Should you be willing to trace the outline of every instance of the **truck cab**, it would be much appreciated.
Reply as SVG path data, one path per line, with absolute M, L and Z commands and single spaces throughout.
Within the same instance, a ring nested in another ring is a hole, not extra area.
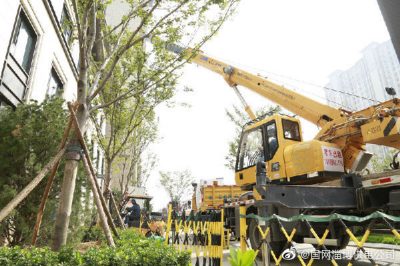
M 296 118 L 284 115 L 276 114 L 260 120 L 254 120 L 247 124 L 244 129 L 241 137 L 238 149 L 235 176 L 236 184 L 250 189 L 256 182 L 256 164 L 260 161 L 265 161 L 267 177 L 269 182 L 287 182 L 291 183 L 300 182 L 319 182 L 321 178 L 329 179 L 329 177 L 334 178 L 344 173 L 343 158 L 340 148 L 334 144 L 315 140 L 303 142 L 300 124 L 300 121 Z

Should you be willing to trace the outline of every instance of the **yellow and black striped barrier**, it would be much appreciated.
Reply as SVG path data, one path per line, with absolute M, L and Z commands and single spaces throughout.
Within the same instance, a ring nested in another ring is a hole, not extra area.
M 168 218 L 165 241 L 166 244 L 175 246 L 178 250 L 189 250 L 196 258 L 195 266 L 203 265 L 218 266 L 222 265 L 224 238 L 224 211 L 222 210 L 209 211 L 205 213 L 196 213 L 192 211 L 187 217 L 184 212 L 180 214 L 172 210 L 172 206 L 169 206 Z
M 301 214 L 287 218 L 277 215 L 273 215 L 266 217 L 261 217 L 253 214 L 245 215 L 241 215 L 241 218 L 257 219 L 260 224 L 265 224 L 265 226 L 258 225 L 258 230 L 261 240 L 258 247 L 259 248 L 263 245 L 267 245 L 267 249 L 262 249 L 262 251 L 268 250 L 266 256 L 271 256 L 275 265 L 281 265 L 283 260 L 292 260 L 297 259 L 300 265 L 305 266 L 311 266 L 317 260 L 323 259 L 335 266 L 339 265 L 337 261 L 343 259 L 343 254 L 327 248 L 326 244 L 327 238 L 332 229 L 332 223 L 336 223 L 344 233 L 346 237 L 355 243 L 356 249 L 348 259 L 347 265 L 352 266 L 355 261 L 361 257 L 359 253 L 363 253 L 365 258 L 370 261 L 372 265 L 377 265 L 373 257 L 370 253 L 365 250 L 364 246 L 375 224 L 379 224 L 382 230 L 384 225 L 394 236 L 396 239 L 400 239 L 400 234 L 395 228 L 394 224 L 400 224 L 400 217 L 389 215 L 378 211 L 363 217 L 348 215 L 343 215 L 335 213 L 328 215 L 309 215 Z M 316 254 L 326 254 L 323 256 L 314 256 L 309 254 L 306 256 L 298 251 L 295 246 L 294 239 L 301 226 L 305 226 L 308 230 L 310 235 L 314 240 L 316 244 L 314 245 Z M 268 240 L 272 230 L 271 223 L 276 223 L 286 242 L 282 250 L 278 254 L 271 246 Z M 356 237 L 350 228 L 348 224 L 355 225 L 362 225 L 365 230 L 360 236 Z M 284 224 L 292 223 L 289 230 Z M 321 230 L 322 224 L 326 224 L 326 228 Z M 318 225 L 319 235 L 314 227 Z M 393 260 L 396 258 L 393 253 Z

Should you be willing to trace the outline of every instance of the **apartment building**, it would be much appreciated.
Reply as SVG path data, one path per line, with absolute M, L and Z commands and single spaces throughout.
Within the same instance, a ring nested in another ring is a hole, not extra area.
M 385 87 L 393 87 L 397 93 L 397 98 L 400 94 L 400 65 L 391 40 L 381 43 L 373 42 L 363 49 L 361 58 L 352 66 L 346 70 L 337 70 L 330 75 L 328 84 L 324 88 L 327 101 L 329 105 L 336 107 L 341 107 L 351 111 L 360 110 L 374 104 L 391 99 L 391 97 L 385 92 Z M 367 149 L 380 157 L 384 157 L 388 152 L 388 148 L 375 145 L 367 145 Z
M 49 96 L 57 95 L 70 101 L 77 97 L 75 95 L 77 80 L 78 44 L 74 41 L 71 23 L 73 23 L 72 9 L 69 1 L 59 0 L 2 0 L 0 4 L 0 47 L 1 74 L 0 79 L 0 105 L 10 105 L 14 106 L 34 100 L 41 101 Z
M 393 87 L 400 94 L 400 65 L 395 52 L 392 42 L 389 40 L 382 43 L 372 43 L 362 50 L 362 56 L 353 66 L 346 70 L 338 70 L 332 73 L 329 77 L 329 81 L 325 88 L 326 99 L 330 105 L 345 108 L 349 110 L 360 110 L 378 102 L 384 101 L 390 99 L 390 96 L 386 94 L 385 87 Z
M 76 99 L 76 94 L 78 71 L 78 62 L 79 50 L 78 43 L 74 36 L 73 28 L 74 18 L 72 6 L 70 0 L 0 0 L 0 106 L 16 106 L 34 100 L 41 102 L 47 97 L 55 95 L 69 101 Z M 90 141 L 90 133 L 89 140 L 93 145 L 93 158 L 100 177 L 104 170 L 104 164 L 103 153 L 95 141 Z

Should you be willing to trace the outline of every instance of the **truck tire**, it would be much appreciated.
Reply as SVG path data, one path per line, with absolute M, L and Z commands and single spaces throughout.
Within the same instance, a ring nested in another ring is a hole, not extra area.
M 338 246 L 334 247 L 332 246 L 327 248 L 332 250 L 336 249 L 339 250 L 344 249 L 346 248 L 350 240 L 350 237 L 342 226 L 334 226 L 335 238 L 339 239 L 338 240 Z
M 341 250 L 339 249 L 345 249 L 347 246 L 350 240 L 350 236 L 347 234 L 343 235 L 341 235 L 338 240 L 339 240 L 339 244 L 337 248 L 337 249 Z
M 257 227 L 258 225 L 258 224 L 257 220 L 253 219 L 251 219 L 249 223 L 248 230 L 248 237 L 250 241 L 251 248 L 254 250 L 258 250 L 261 243 L 261 235 Z
M 251 248 L 254 250 L 259 250 L 258 255 L 260 257 L 262 256 L 261 251 L 261 235 L 257 227 L 259 225 L 258 224 L 257 220 L 253 219 L 251 219 L 249 223 L 248 230 L 248 237 L 250 241 Z M 278 256 L 281 254 L 286 243 L 286 241 L 271 241 L 269 243 L 275 254 Z M 272 231 L 269 232 L 272 233 Z

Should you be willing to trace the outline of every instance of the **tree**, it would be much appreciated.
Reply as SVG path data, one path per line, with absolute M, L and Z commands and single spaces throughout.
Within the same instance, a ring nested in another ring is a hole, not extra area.
M 373 173 L 377 173 L 391 170 L 391 166 L 390 166 L 393 161 L 393 156 L 399 151 L 397 150 L 392 148 L 388 148 L 388 151 L 383 157 L 379 156 L 373 156 L 369 164 Z M 398 161 L 398 159 L 395 160 Z
M 0 205 L 4 206 L 33 179 L 56 152 L 62 137 L 68 113 L 63 109 L 63 100 L 55 98 L 46 100 L 40 104 L 36 102 L 18 106 L 15 111 L 10 108 L 0 110 L 0 191 Z M 25 244 L 30 243 L 36 215 L 46 183 L 42 182 L 13 212 L 6 220 L 1 223 L 0 229 L 2 236 L 10 245 Z M 42 223 L 41 237 L 39 244 L 46 244 L 51 235 L 54 221 L 53 220 L 57 205 L 56 198 L 61 181 L 62 171 L 58 170 L 53 187 L 45 211 Z M 85 184 L 78 177 L 79 187 L 85 188 Z M 79 199 L 83 193 L 81 189 L 75 192 Z M 72 223 L 72 232 L 77 229 L 77 223 Z M 73 204 L 78 208 L 81 202 Z
M 225 165 L 228 169 L 234 170 L 236 165 L 236 160 L 238 148 L 239 143 L 242 132 L 245 125 L 249 120 L 249 118 L 247 114 L 236 106 L 233 106 L 233 110 L 226 110 L 226 114 L 229 118 L 231 122 L 235 125 L 235 136 L 234 140 L 230 141 L 229 144 L 228 153 L 225 157 L 226 162 Z M 281 108 L 278 106 L 274 106 L 272 107 L 264 107 L 256 111 L 256 117 L 260 117 L 273 114 L 280 112 Z
M 120 192 L 123 194 L 128 191 L 128 186 L 131 185 L 139 187 L 144 187 L 150 175 L 151 169 L 153 169 L 157 161 L 155 154 L 145 152 L 151 142 L 152 143 L 157 138 L 157 124 L 153 121 L 146 121 L 134 131 L 131 142 L 129 143 L 126 156 L 120 156 L 120 163 L 117 170 L 120 178 L 119 179 Z
M 84 134 L 88 126 L 88 120 L 93 112 L 105 109 L 125 99 L 138 97 L 152 88 L 163 86 L 166 81 L 172 88 L 178 76 L 177 72 L 187 59 L 170 54 L 166 49 L 166 44 L 181 41 L 185 41 L 198 48 L 213 35 L 232 12 L 238 0 L 172 0 L 168 1 L 154 0 L 126 0 L 129 6 L 118 24 L 114 26 L 108 26 L 105 21 L 105 12 L 111 1 L 99 0 L 88 0 L 80 1 L 72 0 L 73 12 L 73 24 L 79 48 L 79 63 L 77 89 L 77 100 L 78 104 L 77 117 L 79 127 Z M 63 184 L 60 197 L 60 206 L 56 219 L 53 246 L 53 250 L 59 250 L 66 242 L 73 197 L 66 196 L 74 192 L 80 154 L 77 150 L 79 143 L 75 136 L 69 140 L 69 151 L 66 155 Z M 133 72 L 127 76 L 127 82 L 131 83 L 124 92 L 109 98 L 102 96 L 107 96 L 107 90 L 119 90 L 119 87 L 114 87 L 112 83 L 112 77 L 117 76 L 121 70 L 130 71 L 133 67 Z M 143 50 L 146 40 L 151 40 L 147 48 Z M 143 55 L 151 53 L 150 57 L 145 55 L 146 61 L 142 59 Z M 143 78 L 137 79 L 133 78 L 138 74 Z M 200 36 L 193 36 L 195 32 Z
M 171 200 L 180 203 L 184 203 L 190 196 L 193 190 L 191 185 L 194 181 L 194 178 L 189 170 L 183 170 L 185 171 L 164 172 L 160 171 L 160 182 L 170 196 Z
M 104 195 L 107 199 L 109 194 L 112 176 L 118 174 L 122 171 L 122 175 L 126 174 L 127 169 L 121 169 L 121 159 L 125 161 L 123 167 L 127 167 L 128 158 L 133 163 L 129 168 L 129 176 L 126 177 L 126 181 L 131 180 L 131 176 L 135 175 L 134 179 L 137 179 L 137 165 L 139 158 L 145 147 L 143 141 L 146 140 L 146 147 L 148 141 L 152 141 L 155 137 L 156 124 L 154 122 L 155 118 L 154 107 L 158 104 L 166 99 L 164 95 L 160 93 L 156 96 L 152 96 L 146 93 L 134 98 L 120 101 L 111 105 L 103 111 L 106 124 L 106 130 L 104 135 L 101 129 L 104 119 L 99 120 L 92 119 L 96 126 L 98 141 L 104 152 L 105 162 Z M 124 182 L 126 188 L 129 182 Z M 113 90 L 120 93 L 122 90 Z M 158 90 L 158 87 L 151 91 Z M 121 187 L 121 192 L 124 192 Z

